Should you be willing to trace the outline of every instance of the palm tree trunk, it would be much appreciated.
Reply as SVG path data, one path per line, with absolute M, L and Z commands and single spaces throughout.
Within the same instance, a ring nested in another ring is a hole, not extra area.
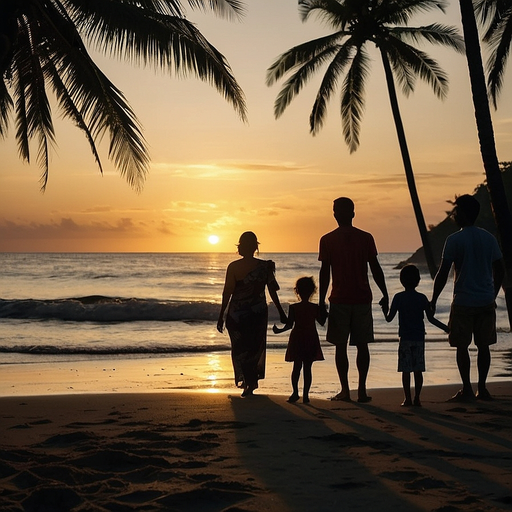
M 479 37 L 472 0 L 459 0 L 460 6 L 473 101 L 481 154 L 486 175 L 491 204 L 504 257 L 506 269 L 506 275 L 504 287 L 510 326 L 512 330 L 512 218 L 508 204 L 496 150 L 493 127 L 481 54 Z
M 386 54 L 381 49 L 381 55 L 384 67 L 390 102 L 396 129 L 400 147 L 408 186 L 419 231 L 428 268 L 432 278 L 436 276 L 438 266 L 434 258 L 428 232 L 423 215 L 419 198 L 416 187 L 413 170 L 399 108 L 395 85 L 390 64 Z

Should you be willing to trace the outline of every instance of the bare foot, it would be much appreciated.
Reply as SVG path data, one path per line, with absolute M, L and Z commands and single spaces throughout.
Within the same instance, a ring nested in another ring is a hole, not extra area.
M 298 393 L 293 393 L 288 399 L 287 401 L 290 403 L 294 403 L 298 401 L 299 400 L 299 396 Z
M 447 402 L 464 402 L 462 403 L 472 402 L 475 400 L 475 396 L 472 391 L 469 391 L 459 390 L 454 396 L 447 400 Z
M 341 392 L 336 395 L 330 398 L 331 401 L 340 401 L 351 402 L 351 399 L 349 394 L 347 393 Z

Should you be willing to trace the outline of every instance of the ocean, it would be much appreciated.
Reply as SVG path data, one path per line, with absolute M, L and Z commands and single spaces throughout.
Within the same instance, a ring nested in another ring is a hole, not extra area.
M 0 372 L 3 365 L 103 360 L 135 357 L 140 358 L 165 357 L 219 353 L 229 353 L 229 336 L 216 332 L 216 324 L 226 268 L 229 262 L 237 258 L 236 253 L 0 253 Z M 316 253 L 261 253 L 259 258 L 275 260 L 281 300 L 285 308 L 296 299 L 293 289 L 296 278 L 303 276 L 318 276 L 319 264 Z M 372 365 L 396 368 L 397 321 L 386 323 L 378 305 L 381 294 L 372 281 L 374 292 L 374 326 L 376 341 L 372 347 Z M 503 334 L 493 350 L 493 370 L 491 378 L 511 375 L 510 361 L 512 353 L 504 297 L 498 296 L 498 330 Z M 401 289 L 396 266 L 410 255 L 402 253 L 385 253 L 378 256 L 385 274 L 390 298 Z M 447 347 L 446 334 L 426 322 L 428 346 L 434 347 L 431 360 L 446 361 L 453 368 L 454 352 Z M 269 313 L 268 350 L 284 354 L 288 335 L 276 335 L 271 332 L 272 323 L 280 321 L 272 305 Z M 447 323 L 452 289 L 448 284 L 438 303 L 437 318 Z M 430 297 L 433 280 L 423 272 L 418 290 Z M 319 326 L 320 339 L 325 341 L 325 329 Z M 322 340 L 327 354 L 332 347 Z

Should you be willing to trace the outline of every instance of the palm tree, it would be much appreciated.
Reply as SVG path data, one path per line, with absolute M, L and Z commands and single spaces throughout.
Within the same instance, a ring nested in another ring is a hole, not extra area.
M 120 172 L 135 189 L 140 190 L 148 169 L 149 157 L 139 122 L 122 93 L 100 70 L 89 54 L 86 43 L 109 55 L 121 57 L 136 64 L 149 65 L 182 75 L 191 74 L 212 84 L 233 106 L 241 118 L 245 121 L 246 109 L 243 93 L 236 81 L 224 56 L 212 46 L 185 16 L 180 0 L 1 0 L 0 12 L 0 135 L 5 138 L 11 116 L 15 119 L 17 144 L 21 158 L 30 162 L 30 142 L 36 140 L 38 147 L 37 159 L 42 169 L 42 190 L 46 188 L 49 171 L 49 151 L 55 140 L 48 89 L 52 90 L 63 116 L 71 120 L 85 135 L 101 172 L 102 167 L 96 144 L 107 131 L 110 138 L 109 156 Z M 241 0 L 187 0 L 192 8 L 211 9 L 222 16 L 240 16 L 242 12 Z
M 444 98 L 447 92 L 447 77 L 434 60 L 411 44 L 422 40 L 450 47 L 458 51 L 463 51 L 463 41 L 454 28 L 436 24 L 420 27 L 408 27 L 407 23 L 414 14 L 437 9 L 444 11 L 444 2 L 433 0 L 299 0 L 299 11 L 304 22 L 314 13 L 322 17 L 335 31 L 329 35 L 297 46 L 281 55 L 268 70 L 266 84 L 270 85 L 290 73 L 276 100 L 274 110 L 275 116 L 279 117 L 312 75 L 321 66 L 328 63 L 327 70 L 322 80 L 310 118 L 310 130 L 314 136 L 322 127 L 326 114 L 327 103 L 345 74 L 341 94 L 341 114 L 344 138 L 351 152 L 355 151 L 359 144 L 360 127 L 364 105 L 364 93 L 370 62 L 367 46 L 374 45 L 379 50 L 384 68 L 389 96 L 410 194 L 430 274 L 434 277 L 437 267 L 430 245 L 427 229 L 418 196 L 395 88 L 395 79 L 406 96 L 413 91 L 417 77 L 429 84 L 438 98 Z
M 482 59 L 478 29 L 472 0 L 459 0 L 470 80 L 476 121 L 481 154 L 487 180 L 487 185 L 505 262 L 507 275 L 505 293 L 510 325 L 512 329 L 512 218 L 507 200 L 496 149 L 493 126 Z M 495 76 L 495 93 L 497 94 L 501 86 L 501 78 L 505 61 L 501 58 L 500 70 Z M 492 97 L 496 102 L 496 94 Z

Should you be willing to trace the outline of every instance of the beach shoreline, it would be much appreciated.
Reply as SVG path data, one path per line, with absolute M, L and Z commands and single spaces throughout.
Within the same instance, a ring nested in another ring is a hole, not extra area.
M 495 398 L 492 402 L 452 403 L 445 401 L 457 391 L 459 385 L 425 386 L 423 407 L 401 407 L 402 394 L 400 388 L 372 389 L 373 400 L 369 404 L 347 403 L 313 398 L 310 404 L 288 404 L 284 395 L 261 395 L 242 400 L 238 393 L 183 392 L 74 394 L 0 397 L 1 436 L 0 489 L 3 510 L 52 510 L 83 511 L 87 510 L 218 511 L 259 512 L 357 510 L 408 511 L 444 510 L 469 512 L 510 510 L 512 499 L 512 429 L 512 382 L 491 382 L 488 387 Z
M 108 356 L 82 357 L 64 356 L 41 362 L 41 356 L 33 356 L 33 362 L 17 363 L 5 363 L 0 365 L 0 397 L 71 394 L 130 393 L 154 393 L 171 391 L 221 393 L 237 393 L 234 383 L 230 351 L 212 351 L 204 353 L 142 356 L 125 354 Z M 369 390 L 383 388 L 401 388 L 401 375 L 397 370 L 397 358 L 396 351 L 398 344 L 376 342 L 370 345 L 371 361 L 367 385 Z M 455 359 L 455 350 L 445 342 L 431 342 L 427 340 L 425 386 L 456 384 L 461 382 Z M 268 395 L 288 395 L 291 389 L 290 378 L 292 364 L 284 361 L 284 348 L 267 348 L 266 378 L 261 381 L 257 393 Z M 334 361 L 334 346 L 323 343 L 324 360 L 313 363 L 313 383 L 310 396 L 320 399 L 327 399 L 339 392 L 339 382 Z M 501 332 L 499 336 L 498 344 L 491 347 L 492 360 L 488 382 L 499 381 L 512 376 L 512 334 Z M 357 389 L 357 372 L 355 362 L 355 347 L 349 347 L 350 370 L 349 377 L 351 389 Z M 477 380 L 476 350 L 473 344 L 470 349 L 472 361 L 472 380 Z

